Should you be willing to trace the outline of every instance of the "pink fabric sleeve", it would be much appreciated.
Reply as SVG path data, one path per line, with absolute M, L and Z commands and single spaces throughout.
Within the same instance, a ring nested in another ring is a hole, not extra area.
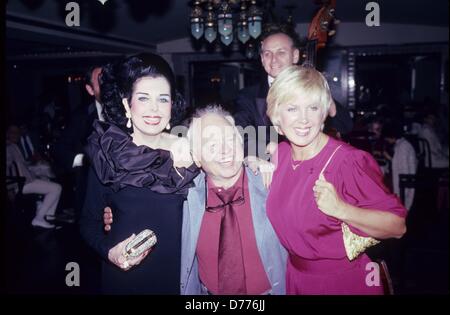
M 384 211 L 388 211 L 400 217 L 406 217 L 407 212 L 397 196 L 390 192 L 388 188 L 383 183 L 383 176 L 377 163 L 373 157 L 367 152 L 359 150 L 353 150 L 343 158 L 341 165 L 339 175 L 343 180 L 343 184 L 341 188 L 342 197 L 347 202 L 357 207 L 362 208 Z

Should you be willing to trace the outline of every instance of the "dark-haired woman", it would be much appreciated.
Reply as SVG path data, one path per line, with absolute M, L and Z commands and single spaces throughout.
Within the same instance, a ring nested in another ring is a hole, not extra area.
M 87 151 L 92 163 L 81 224 L 81 233 L 86 240 L 104 259 L 102 267 L 102 285 L 103 293 L 112 294 L 179 294 L 182 214 L 182 205 L 193 178 L 198 174 L 198 170 L 190 160 L 184 160 L 189 154 L 181 156 L 185 142 L 166 132 L 184 116 L 185 104 L 175 90 L 174 76 L 168 64 L 159 56 L 148 54 L 128 58 L 118 63 L 106 66 L 102 72 L 101 81 L 102 100 L 106 122 L 94 122 L 95 131 L 89 138 Z M 144 229 L 149 229 L 155 232 L 158 242 L 152 249 L 133 259 L 125 259 L 124 252 L 125 245 Z M 103 210 L 107 205 L 114 210 L 114 227 L 108 235 L 103 234 Z

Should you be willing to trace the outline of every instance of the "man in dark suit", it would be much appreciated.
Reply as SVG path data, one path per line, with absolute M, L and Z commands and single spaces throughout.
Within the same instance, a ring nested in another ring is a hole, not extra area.
M 261 37 L 260 55 L 262 65 L 267 75 L 262 78 L 259 84 L 245 88 L 239 92 L 238 96 L 235 101 L 235 107 L 234 116 L 237 126 L 244 128 L 251 126 L 256 131 L 255 134 L 249 133 L 244 135 L 245 155 L 261 156 L 265 151 L 266 145 L 270 142 L 277 142 L 277 134 L 272 126 L 270 121 L 266 114 L 267 106 L 266 99 L 268 92 L 270 86 L 280 72 L 289 66 L 298 63 L 300 55 L 294 33 L 286 27 L 274 27 L 265 31 Z
M 280 72 L 286 68 L 299 62 L 300 54 L 297 36 L 294 31 L 288 25 L 272 25 L 261 35 L 260 55 L 262 65 L 267 75 L 262 78 L 259 84 L 242 89 L 239 93 L 235 101 L 234 118 L 237 126 L 244 128 L 245 156 L 255 156 L 264 157 L 268 143 L 277 143 L 277 135 L 269 119 L 266 114 L 267 106 L 266 99 L 270 86 Z M 329 124 L 336 129 L 345 126 L 345 132 L 352 128 L 352 121 L 347 109 L 339 105 L 339 115 L 337 112 L 335 103 L 331 103 L 329 115 L 329 121 L 325 124 Z M 245 129 L 250 126 L 254 128 L 254 133 L 247 129 L 247 134 Z M 337 130 L 342 133 L 344 130 Z M 347 127 L 351 124 L 350 128 Z
M 84 200 L 87 176 L 88 162 L 84 154 L 84 149 L 88 137 L 91 133 L 93 129 L 93 123 L 96 118 L 103 121 L 102 106 L 100 102 L 100 88 L 98 79 L 102 70 L 101 66 L 94 66 L 89 68 L 85 75 L 85 87 L 88 94 L 94 97 L 94 102 L 90 103 L 87 107 L 82 106 L 74 111 L 69 122 L 61 135 L 60 139 L 56 142 L 52 151 L 58 172 L 62 176 L 72 177 L 75 184 L 74 209 L 77 216 L 78 216 L 82 207 Z

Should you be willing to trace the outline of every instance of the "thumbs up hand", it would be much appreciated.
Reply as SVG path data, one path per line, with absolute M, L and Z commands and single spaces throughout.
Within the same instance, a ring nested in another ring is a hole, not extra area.
M 317 179 L 313 188 L 314 195 L 318 208 L 325 214 L 342 220 L 345 206 L 345 202 L 340 199 L 333 185 L 325 179 L 324 175 L 321 173 L 318 180 Z

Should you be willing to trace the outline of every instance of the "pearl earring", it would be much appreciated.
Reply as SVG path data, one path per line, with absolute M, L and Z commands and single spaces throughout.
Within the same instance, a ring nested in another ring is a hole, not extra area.
M 166 127 L 166 130 L 170 130 L 171 127 L 169 122 Z
M 131 115 L 128 113 L 126 113 L 126 116 L 128 119 L 126 126 L 127 128 L 131 128 L 132 126 L 131 119 Z

